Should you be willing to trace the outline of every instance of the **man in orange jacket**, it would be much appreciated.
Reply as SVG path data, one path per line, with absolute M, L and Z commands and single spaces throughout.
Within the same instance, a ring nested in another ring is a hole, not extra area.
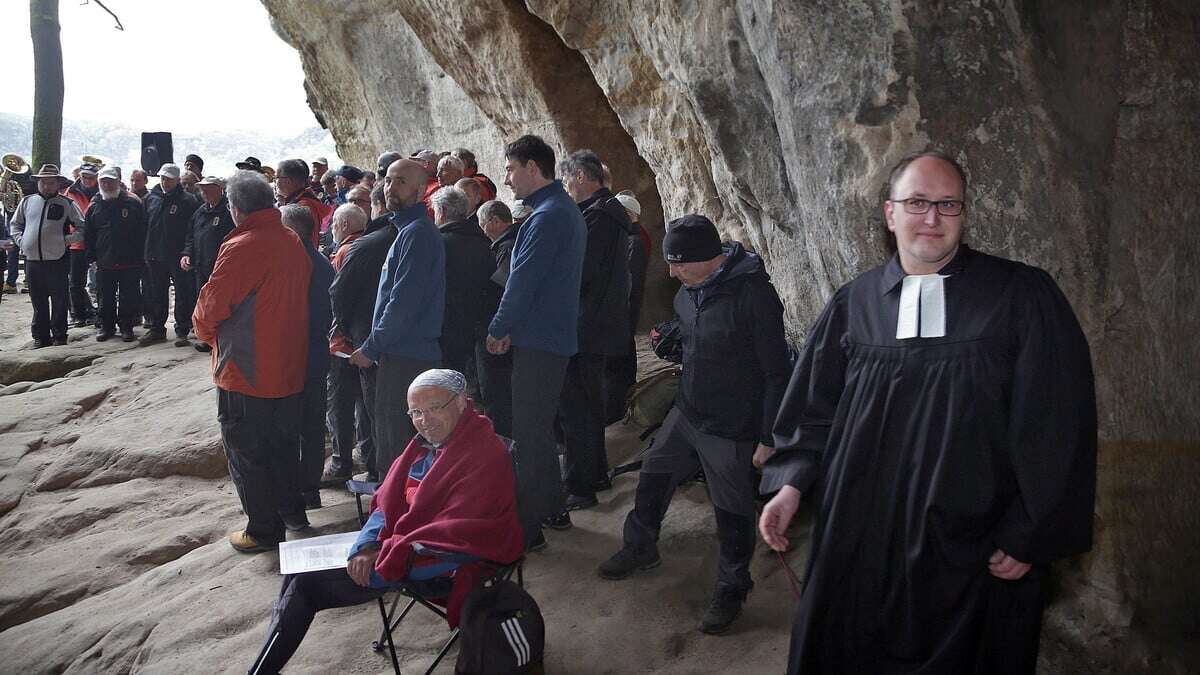
M 192 318 L 197 339 L 212 345 L 212 376 L 218 390 L 218 417 L 231 475 L 248 520 L 245 529 L 229 535 L 233 548 L 248 553 L 270 550 L 285 538 L 285 529 L 307 528 L 302 499 L 288 487 L 299 471 L 299 428 L 308 346 L 308 289 L 312 264 L 298 236 L 282 224 L 271 185 L 258 173 L 239 170 L 228 182 L 226 190 L 235 229 L 223 242 L 212 273 L 202 291 Z

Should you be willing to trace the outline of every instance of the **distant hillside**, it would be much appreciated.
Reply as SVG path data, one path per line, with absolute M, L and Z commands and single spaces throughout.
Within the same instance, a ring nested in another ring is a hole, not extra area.
M 309 161 L 318 156 L 326 156 L 335 168 L 342 163 L 336 156 L 335 143 L 328 131 L 315 127 L 294 136 L 271 136 L 260 131 L 242 130 L 221 130 L 198 134 L 173 134 L 174 160 L 181 165 L 185 154 L 195 153 L 204 158 L 206 173 L 226 175 L 234 171 L 234 164 L 249 155 L 257 156 L 265 164 L 273 166 L 281 159 L 299 157 Z M 143 130 L 112 123 L 64 120 L 62 144 L 62 162 L 66 170 L 78 164 L 79 157 L 84 154 L 95 155 L 130 170 L 140 165 L 140 135 Z M 31 150 L 31 117 L 0 113 L 0 153 L 16 152 L 29 161 Z

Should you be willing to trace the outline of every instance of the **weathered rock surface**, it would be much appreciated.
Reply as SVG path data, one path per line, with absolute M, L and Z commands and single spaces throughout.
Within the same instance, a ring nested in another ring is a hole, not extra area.
M 0 673 L 244 673 L 258 652 L 279 583 L 277 554 L 246 556 L 232 551 L 224 536 L 244 524 L 234 489 L 225 472 L 207 356 L 167 344 L 141 349 L 122 343 L 94 343 L 88 331 L 74 331 L 71 345 L 29 352 L 16 349 L 26 338 L 0 334 L 0 363 L 33 359 L 49 364 L 87 357 L 92 364 L 41 389 L 0 396 Z M 526 561 L 526 585 L 540 602 L 548 623 L 547 673 L 696 672 L 698 662 L 715 671 L 782 670 L 791 602 L 781 600 L 790 592 L 775 557 L 762 547 L 753 565 L 758 586 L 738 630 L 717 640 L 694 630 L 709 595 L 716 565 L 711 510 L 702 485 L 681 490 L 665 523 L 663 545 L 671 553 L 659 569 L 618 584 L 599 579 L 593 568 L 618 547 L 621 523 L 632 502 L 635 474 L 619 477 L 599 508 L 575 516 L 573 531 L 550 534 L 550 548 Z M 380 628 L 376 610 L 370 605 L 320 613 L 287 671 L 298 673 L 390 673 L 387 657 L 369 649 Z M 404 672 L 423 672 L 446 638 L 445 626 L 430 613 L 414 611 L 396 637 Z M 348 531 L 357 524 L 353 500 L 342 490 L 324 490 L 325 508 L 308 512 L 316 534 Z M 622 461 L 637 446 L 636 429 L 618 426 L 610 431 L 611 460 Z M 28 302 L 3 303 L 5 318 L 28 325 Z M 802 567 L 803 546 L 790 556 L 793 567 Z M 438 672 L 453 671 L 453 655 Z
M 620 186 L 649 194 L 647 168 L 667 219 L 692 210 L 710 214 L 724 232 L 761 252 L 786 303 L 789 332 L 798 340 L 835 287 L 886 258 L 888 245 L 879 211 L 887 170 L 900 156 L 929 146 L 947 149 L 959 157 L 971 178 L 968 240 L 977 248 L 1026 261 L 1050 270 L 1070 298 L 1090 339 L 1098 382 L 1103 449 L 1095 552 L 1062 566 L 1054 605 L 1047 617 L 1044 668 L 1056 672 L 1173 668 L 1195 662 L 1200 582 L 1191 572 L 1200 550 L 1194 527 L 1200 482 L 1200 299 L 1190 289 L 1200 281 L 1200 54 L 1200 7 L 1176 0 L 1107 0 L 1086 5 L 1045 1 L 780 3 L 758 0 L 668 3 L 537 0 L 499 3 L 471 0 L 448 4 L 417 0 L 338 3 L 342 16 L 296 4 L 263 0 L 282 26 L 321 15 L 321 43 L 284 30 L 301 51 L 378 82 L 436 64 L 438 92 L 446 102 L 468 100 L 498 139 L 529 131 L 543 133 L 565 151 L 590 146 L 606 156 Z M 366 45 L 351 19 L 369 7 L 379 25 L 406 24 L 423 48 L 388 61 L 356 62 Z M 346 135 L 337 125 L 378 126 L 428 108 L 330 112 L 317 101 L 336 137 L 374 150 L 394 140 L 365 131 Z M 451 146 L 436 115 L 404 130 L 410 143 Z M 313 88 L 333 87 L 320 69 L 308 68 Z M 671 290 L 665 283 L 649 301 L 661 303 Z

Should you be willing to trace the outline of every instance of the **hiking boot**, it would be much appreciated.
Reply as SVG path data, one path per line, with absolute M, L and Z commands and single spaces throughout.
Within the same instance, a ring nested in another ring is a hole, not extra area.
M 303 498 L 306 510 L 322 508 L 322 503 L 319 491 L 317 490 L 312 490 L 303 492 Z
M 296 514 L 279 514 L 286 528 L 290 531 L 300 531 L 309 528 L 310 524 L 305 514 L 303 512 Z
M 542 522 L 543 526 L 552 529 L 561 531 L 570 529 L 573 525 L 569 513 L 565 510 L 558 514 L 544 518 Z
M 56 337 L 52 339 L 51 344 L 55 346 L 63 346 L 68 344 L 68 339 L 65 337 Z
M 114 331 L 101 329 L 102 330 L 98 331 L 95 337 L 96 341 L 101 342 L 107 341 L 109 339 L 114 336 Z
M 136 338 L 132 328 L 125 328 L 121 330 L 122 341 L 126 342 L 133 342 Z
M 703 616 L 699 627 L 700 631 L 709 634 L 720 634 L 726 631 L 733 622 L 740 614 L 747 595 L 747 591 L 732 585 L 718 583 L 717 587 L 708 607 Z
M 50 340 L 34 339 L 32 343 L 32 349 L 39 349 L 47 347 L 51 345 Z
M 208 344 L 203 342 L 197 342 L 192 345 L 198 352 L 207 353 L 212 351 L 212 347 Z
M 595 495 L 582 495 L 568 494 L 565 499 L 565 511 L 571 511 L 590 508 L 598 506 L 598 501 Z
M 256 553 L 269 551 L 273 549 L 277 546 L 277 542 L 260 542 L 243 530 L 229 534 L 228 537 L 231 546 L 236 550 L 243 553 Z
M 539 529 L 537 536 L 527 545 L 526 550 L 528 552 L 538 552 L 544 550 L 548 544 L 543 532 Z
M 598 573 L 600 577 L 611 580 L 619 580 L 627 577 L 637 570 L 645 570 L 655 568 L 662 562 L 656 546 L 652 546 L 646 549 L 638 549 L 627 545 L 599 566 Z
M 166 340 L 165 332 L 155 330 L 151 330 L 138 340 L 139 347 L 144 347 L 163 342 Z
M 174 342 L 174 347 L 187 347 L 191 345 L 191 343 L 186 336 L 181 337 L 177 337 Z
M 321 488 L 344 488 L 346 482 L 352 478 L 351 472 L 335 472 L 328 468 L 323 474 L 320 480 L 319 484 Z

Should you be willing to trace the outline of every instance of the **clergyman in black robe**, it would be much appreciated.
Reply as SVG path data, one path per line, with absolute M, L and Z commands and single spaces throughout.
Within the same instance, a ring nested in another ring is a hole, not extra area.
M 813 326 L 789 384 L 775 425 L 776 452 L 765 465 L 762 492 L 781 492 L 764 511 L 759 530 L 775 549 L 786 547 L 785 531 L 801 493 L 811 492 L 819 511 L 811 542 L 811 554 L 790 644 L 789 673 L 1032 673 L 1036 667 L 1046 564 L 1090 549 L 1095 491 L 1096 423 L 1094 384 L 1088 345 L 1069 304 L 1051 277 L 1043 270 L 971 250 L 960 242 L 965 180 L 953 159 L 927 154 L 896 167 L 887 215 L 900 252 L 885 265 L 867 272 L 837 291 Z

